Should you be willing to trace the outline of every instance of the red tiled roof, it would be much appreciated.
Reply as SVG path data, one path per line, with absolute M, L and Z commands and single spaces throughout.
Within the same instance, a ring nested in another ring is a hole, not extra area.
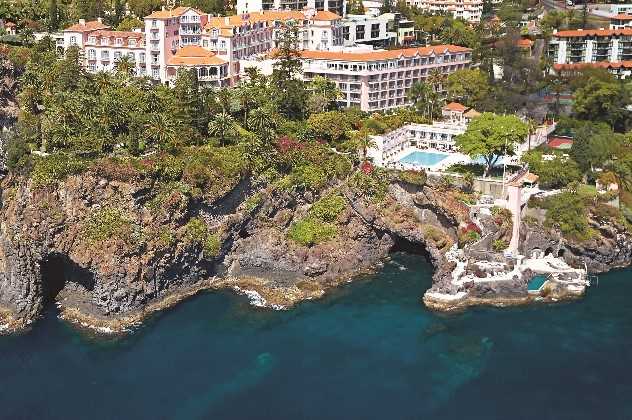
M 571 30 L 559 31 L 552 36 L 559 38 L 566 37 L 574 37 L 597 36 L 632 36 L 632 28 L 625 28 L 623 29 L 608 29 L 586 30 Z
M 632 20 L 632 14 L 618 14 L 612 17 L 611 16 L 611 20 Z
M 534 42 L 531 40 L 527 38 L 523 39 L 521 39 L 516 42 L 516 44 L 518 47 L 525 48 L 530 48 L 533 44 Z
M 190 10 L 194 11 L 199 15 L 204 15 L 205 13 L 197 9 L 190 7 L 181 6 L 170 10 L 164 10 L 156 11 L 145 17 L 147 18 L 158 19 L 167 19 L 175 17 L 179 17 L 183 15 Z
M 553 68 L 557 71 L 562 70 L 580 70 L 586 68 L 611 68 L 615 69 L 622 68 L 632 68 L 632 61 L 628 61 L 614 62 L 602 61 L 604 62 L 580 63 L 558 64 L 554 64 Z
M 5 25 L 7 27 L 15 27 L 16 25 L 15 23 L 11 22 L 6 22 Z
M 410 58 L 417 55 L 422 56 L 428 56 L 434 54 L 443 54 L 447 52 L 455 53 L 460 52 L 471 52 L 471 49 L 459 46 L 451 45 L 437 45 L 439 46 L 412 48 L 392 50 L 361 52 L 339 52 L 306 50 L 301 52 L 301 57 L 305 59 L 326 60 L 339 60 L 363 62 L 396 59 L 401 57 Z
M 327 21 L 332 21 L 341 19 L 341 16 L 340 16 L 335 13 L 328 11 L 318 11 L 312 19 L 314 20 Z
M 461 104 L 456 102 L 452 102 L 448 104 L 442 109 L 446 110 L 458 112 L 465 112 L 468 108 Z
M 193 45 L 183 47 L 176 52 L 176 54 L 169 59 L 167 64 L 174 66 L 185 66 L 208 65 L 219 65 L 227 63 L 224 59 L 216 56 L 216 54 L 199 46 Z
M 89 21 L 84 24 L 78 23 L 71 26 L 63 30 L 65 31 L 74 32 L 84 32 L 105 29 L 110 29 L 110 27 L 98 21 Z

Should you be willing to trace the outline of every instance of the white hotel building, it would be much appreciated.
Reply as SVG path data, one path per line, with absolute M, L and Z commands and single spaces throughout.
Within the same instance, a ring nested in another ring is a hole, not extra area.
M 440 45 L 438 46 L 392 50 L 357 52 L 303 51 L 303 78 L 308 81 L 317 76 L 325 77 L 336 82 L 344 97 L 339 101 L 341 106 L 356 106 L 365 111 L 375 111 L 386 110 L 409 105 L 406 95 L 414 83 L 424 81 L 433 70 L 438 68 L 444 75 L 469 67 L 471 63 L 471 49 L 452 45 Z
M 406 0 L 406 3 L 419 9 L 424 12 L 431 14 L 442 14 L 446 13 L 451 14 L 454 19 L 461 19 L 471 23 L 480 23 L 483 9 L 483 0 Z
M 554 69 L 558 72 L 572 72 L 588 66 L 605 68 L 620 78 L 628 78 L 632 73 L 632 28 L 623 28 L 625 29 L 571 30 L 555 32 L 549 44 L 548 53 L 554 64 Z

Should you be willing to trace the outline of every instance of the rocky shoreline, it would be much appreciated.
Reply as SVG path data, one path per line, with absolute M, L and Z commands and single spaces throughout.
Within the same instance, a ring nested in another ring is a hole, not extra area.
M 429 185 L 412 185 L 392 177 L 385 197 L 379 201 L 371 200 L 346 185 L 331 183 L 321 194 L 288 192 L 269 185 L 255 189 L 242 180 L 235 180 L 230 187 L 210 199 L 196 200 L 178 190 L 163 192 L 144 181 L 112 179 L 93 171 L 71 177 L 53 187 L 37 188 L 29 181 L 11 177 L 2 180 L 2 205 L 0 212 L 0 324 L 5 332 L 20 331 L 37 319 L 52 298 L 58 303 L 63 320 L 102 333 L 120 333 L 132 329 L 150 315 L 206 289 L 229 289 L 249 297 L 252 305 L 285 310 L 302 301 L 321 298 L 327 290 L 373 270 L 393 251 L 413 252 L 428 258 L 435 268 L 431 292 L 458 293 L 445 279 L 454 267 L 445 254 L 459 242 L 459 230 L 472 223 L 469 209 L 460 201 L 458 193 Z M 564 250 L 567 262 L 586 261 L 593 272 L 632 260 L 632 246 L 628 233 L 604 229 L 600 237 L 580 248 L 536 227 L 524 226 L 523 249 L 553 248 L 556 253 Z M 330 224 L 337 234 L 323 243 L 301 244 L 289 238 L 292 226 L 309 217 L 312 206 L 335 193 L 344 205 Z M 480 304 L 502 306 L 575 297 L 551 294 L 539 297 L 511 295 L 492 288 L 490 295 L 445 302 L 430 298 L 422 299 L 430 309 L 450 311 Z M 474 250 L 507 233 L 505 228 L 488 227 L 489 221 L 479 221 L 490 234 L 470 248 Z

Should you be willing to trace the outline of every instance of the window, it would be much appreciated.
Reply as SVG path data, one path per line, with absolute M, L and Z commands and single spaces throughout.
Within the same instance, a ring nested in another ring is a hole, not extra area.
M 122 46 L 123 45 L 123 41 L 122 38 L 116 38 L 115 40 L 115 44 L 118 46 Z
M 128 45 L 131 47 L 135 47 L 136 45 L 136 39 L 132 38 L 128 39 Z
M 364 39 L 364 25 L 357 25 L 356 28 L 356 39 Z
M 70 44 L 73 45 L 77 45 L 76 36 L 71 36 L 70 39 Z
M 122 52 L 116 51 L 114 53 L 114 60 L 117 61 L 121 58 L 121 53 Z
M 142 51 L 139 55 L 139 61 L 142 63 L 144 63 L 146 58 L 144 57 L 146 57 L 145 53 L 142 53 Z
M 96 50 L 92 49 L 89 49 L 88 52 L 88 57 L 91 61 L 92 60 L 96 59 Z
M 152 20 L 151 24 L 152 28 L 157 28 L 157 20 L 153 19 L 155 20 Z
M 109 59 L 109 51 L 102 51 L 101 54 L 101 60 L 106 61 L 110 60 Z
M 153 69 L 152 70 L 152 76 L 154 79 L 158 79 L 159 77 L 159 69 L 155 68 Z
M 92 36 L 91 35 L 88 39 L 88 43 L 92 44 L 96 44 L 96 37 Z
M 109 43 L 109 39 L 104 37 L 105 38 L 101 38 L 101 45 L 108 45 Z
M 202 46 L 204 47 L 208 47 L 208 40 L 203 40 L 202 42 Z

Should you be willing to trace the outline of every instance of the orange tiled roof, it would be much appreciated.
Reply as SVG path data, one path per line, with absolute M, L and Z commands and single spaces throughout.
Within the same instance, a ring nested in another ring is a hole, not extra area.
M 7 27 L 15 27 L 16 25 L 15 23 L 11 22 L 6 22 L 5 25 Z
M 233 28 L 247 23 L 280 21 L 297 20 L 302 20 L 306 19 L 305 15 L 299 11 L 262 11 L 253 13 L 223 17 L 211 17 L 205 26 L 204 29 L 221 28 Z
M 105 29 L 110 29 L 110 27 L 98 21 L 89 21 L 84 24 L 78 23 L 71 26 L 63 30 L 65 31 L 74 32 L 84 32 Z
M 523 39 L 521 39 L 516 42 L 516 44 L 518 47 L 525 48 L 530 48 L 533 44 L 534 42 L 531 40 L 527 38 Z
M 580 70 L 584 68 L 612 68 L 616 69 L 621 68 L 632 68 L 632 61 L 610 62 L 605 61 L 603 62 L 581 63 L 558 64 L 554 64 L 554 70 L 558 71 L 561 70 Z
M 442 109 L 446 110 L 458 112 L 465 112 L 468 108 L 461 104 L 456 102 L 452 102 L 448 104 Z
M 452 45 L 438 45 L 436 46 L 379 51 L 361 52 L 342 52 L 320 51 L 301 51 L 302 58 L 308 59 L 358 61 L 361 62 L 395 59 L 402 57 L 410 58 L 416 55 L 423 56 L 428 56 L 432 54 L 442 54 L 446 52 L 456 53 L 457 52 L 471 52 L 471 49 L 464 47 Z
M 170 10 L 164 10 L 156 11 L 145 17 L 147 18 L 160 19 L 167 19 L 175 17 L 179 17 L 183 15 L 190 10 L 194 11 L 199 15 L 204 15 L 205 13 L 197 9 L 190 7 L 181 6 Z
M 611 20 L 632 20 L 632 14 L 618 14 L 612 17 L 611 16 Z
M 573 30 L 559 31 L 553 34 L 554 37 L 574 37 L 597 36 L 632 36 L 632 28 L 626 28 L 624 29 L 609 29 L 587 30 Z
M 314 15 L 313 20 L 328 21 L 338 20 L 342 17 L 337 14 L 329 11 L 319 11 Z
M 170 58 L 167 63 L 168 65 L 177 66 L 215 65 L 219 65 L 227 63 L 225 60 L 219 57 L 214 53 L 196 45 L 186 46 L 178 50 L 175 55 Z

